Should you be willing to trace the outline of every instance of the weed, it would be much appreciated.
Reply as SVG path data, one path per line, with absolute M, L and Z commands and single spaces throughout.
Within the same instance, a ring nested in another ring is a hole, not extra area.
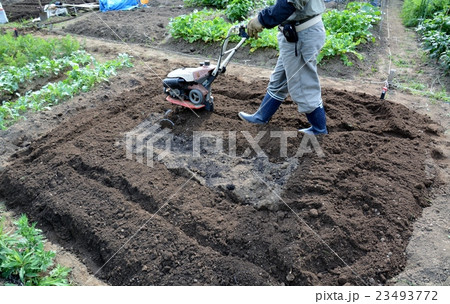
M 21 29 L 29 27 L 33 27 L 35 25 L 32 23 L 32 19 L 28 19 L 30 20 L 24 20 L 20 21 L 10 22 L 4 24 L 0 24 L 0 28 L 11 29 L 15 29 L 13 28 L 20 29 Z
M 394 58 L 393 63 L 398 67 L 410 67 L 410 64 L 408 63 L 409 62 L 403 59 L 401 59 L 395 60 Z
M 450 97 L 444 87 L 442 90 L 435 92 L 437 91 L 426 90 L 426 86 L 417 82 L 418 83 L 409 83 L 409 84 L 405 86 L 400 84 L 396 84 L 396 86 L 400 89 L 410 93 L 410 94 L 414 95 L 423 96 L 429 98 L 430 98 L 432 103 L 439 101 L 450 103 Z
M 418 83 L 411 83 L 409 84 L 409 88 L 411 88 L 415 90 L 424 90 L 426 87 L 426 85 L 416 82 Z

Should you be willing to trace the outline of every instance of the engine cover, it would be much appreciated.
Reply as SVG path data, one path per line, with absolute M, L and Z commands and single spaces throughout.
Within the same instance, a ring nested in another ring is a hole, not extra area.
M 185 80 L 182 78 L 178 78 L 167 78 L 163 80 L 163 84 L 165 88 L 176 89 L 182 89 L 186 88 L 187 84 Z
M 215 66 L 208 65 L 204 65 L 196 68 L 183 68 L 177 69 L 171 72 L 167 75 L 167 78 L 181 78 L 185 80 L 187 82 L 195 82 L 199 80 L 208 76 L 215 68 Z

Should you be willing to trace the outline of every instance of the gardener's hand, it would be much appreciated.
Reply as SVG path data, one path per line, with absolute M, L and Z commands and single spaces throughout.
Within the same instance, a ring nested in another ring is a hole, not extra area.
M 256 17 L 251 20 L 250 21 L 247 26 L 247 30 L 249 37 L 251 37 L 257 39 L 258 39 L 258 33 L 262 31 L 263 31 L 264 27 L 261 24 L 258 19 L 258 17 Z

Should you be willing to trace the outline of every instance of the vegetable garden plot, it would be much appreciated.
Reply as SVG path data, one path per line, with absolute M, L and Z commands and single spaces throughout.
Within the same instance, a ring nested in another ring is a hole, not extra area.
M 6 129 L 19 119 L 23 118 L 27 111 L 38 111 L 47 109 L 82 92 L 87 92 L 100 82 L 108 80 L 111 76 L 115 76 L 118 69 L 132 66 L 131 59 L 127 54 L 119 54 L 117 58 L 103 63 L 98 62 L 93 56 L 79 49 L 79 43 L 69 36 L 62 39 L 51 39 L 47 40 L 29 35 L 15 37 L 10 32 L 0 36 L 2 43 L 0 50 L 1 63 L 0 68 L 0 129 Z
M 32 144 L 29 149 L 16 155 L 14 163 L 0 175 L 0 195 L 11 206 L 27 212 L 59 241 L 92 263 L 93 272 L 101 266 L 145 223 L 149 223 L 100 271 L 100 277 L 112 284 L 121 285 L 179 284 L 248 285 L 278 284 L 297 285 L 325 285 L 382 283 L 402 270 L 406 261 L 403 254 L 412 230 L 411 225 L 427 204 L 426 196 L 434 178 L 424 171 L 428 145 L 433 134 L 430 120 L 407 109 L 369 95 L 324 89 L 324 101 L 328 113 L 330 134 L 319 142 L 326 156 L 305 155 L 287 181 L 282 181 L 280 196 L 299 217 L 282 204 L 276 210 L 256 209 L 246 201 L 244 191 L 251 197 L 252 191 L 240 188 L 240 181 L 226 176 L 235 187 L 210 187 L 187 175 L 185 170 L 172 169 L 154 158 L 154 167 L 127 158 L 125 143 L 127 134 L 151 115 L 162 115 L 167 108 L 158 80 L 154 79 L 121 95 L 112 97 L 109 102 L 94 109 L 82 110 L 45 137 Z M 199 112 L 200 119 L 186 109 L 175 109 L 172 118 L 176 124 L 172 132 L 176 140 L 191 138 L 194 131 L 247 131 L 254 135 L 260 131 L 295 130 L 307 123 L 290 101 L 284 104 L 269 125 L 261 127 L 246 124 L 238 119 L 236 113 L 244 108 L 257 108 L 266 86 L 266 81 L 253 81 L 253 92 L 248 92 L 249 84 L 231 76 L 222 79 L 215 89 L 216 108 L 214 113 Z M 263 140 L 261 145 L 273 164 L 281 163 L 276 141 Z M 238 134 L 237 155 L 241 155 L 249 147 Z M 265 181 L 277 180 L 277 172 L 261 172 Z M 200 160 L 211 167 L 217 163 L 213 157 L 204 157 Z M 330 248 L 352 267 L 354 274 L 331 252 Z M 301 137 L 290 141 L 289 149 L 298 147 Z M 320 241 L 305 224 L 309 225 L 330 247 Z M 252 160 L 252 154 L 242 161 Z M 202 178 L 209 178 L 206 170 Z
M 230 22 L 233 18 L 229 11 L 217 3 L 203 3 L 199 1 L 174 1 L 172 6 L 162 1 L 149 2 L 150 8 L 131 12 L 116 11 L 99 15 L 93 14 L 70 24 L 64 29 L 66 32 L 116 40 L 124 42 L 140 43 L 174 51 L 197 54 L 207 55 L 215 54 L 221 41 L 225 38 L 230 27 L 241 22 L 248 22 L 247 12 L 239 21 Z M 324 47 L 318 59 L 323 60 L 334 57 L 340 57 L 345 65 L 350 66 L 354 64 L 348 55 L 362 61 L 363 56 L 360 52 L 360 46 L 366 43 L 376 41 L 371 31 L 381 19 L 379 9 L 374 7 L 367 3 L 351 2 L 344 11 L 331 10 L 323 14 L 323 18 L 327 31 L 327 39 Z M 272 57 L 276 57 L 278 44 L 277 40 L 278 28 L 264 30 L 259 35 L 259 39 L 250 38 L 246 43 L 247 48 L 237 53 L 235 59 L 251 60 L 262 65 L 275 65 Z M 243 6 L 253 7 L 250 2 L 257 2 L 259 9 L 263 6 L 263 1 L 237 1 Z M 269 51 L 271 52 L 258 55 L 258 51 Z M 232 41 L 240 41 L 237 37 L 231 37 Z M 185 6 L 189 2 L 197 7 Z M 209 5 L 204 10 L 204 4 Z

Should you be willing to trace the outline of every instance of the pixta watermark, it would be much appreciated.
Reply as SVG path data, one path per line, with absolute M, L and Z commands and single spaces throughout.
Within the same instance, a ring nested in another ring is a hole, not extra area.
M 255 134 L 248 131 L 194 131 L 190 137 L 183 136 L 174 134 L 171 129 L 161 127 L 159 123 L 154 124 L 150 121 L 145 121 L 131 131 L 126 133 L 125 139 L 126 147 L 126 159 L 135 160 L 150 167 L 154 166 L 155 161 L 162 161 L 170 156 L 175 157 L 180 154 L 187 155 L 192 158 L 200 158 L 210 155 L 218 154 L 225 155 L 232 158 L 245 158 L 251 156 L 259 158 L 267 158 L 269 157 L 264 150 L 264 143 L 261 142 L 263 138 L 271 140 L 271 143 L 276 142 L 279 150 L 277 155 L 281 158 L 300 158 L 307 154 L 315 153 L 319 157 L 324 157 L 325 155 L 316 136 L 301 133 L 297 131 L 260 131 Z M 289 146 L 289 140 L 302 137 L 298 147 L 293 150 L 292 145 Z M 288 147 L 293 155 L 288 156 Z M 274 150 L 273 143 L 271 149 Z M 245 146 L 245 150 L 241 148 Z

